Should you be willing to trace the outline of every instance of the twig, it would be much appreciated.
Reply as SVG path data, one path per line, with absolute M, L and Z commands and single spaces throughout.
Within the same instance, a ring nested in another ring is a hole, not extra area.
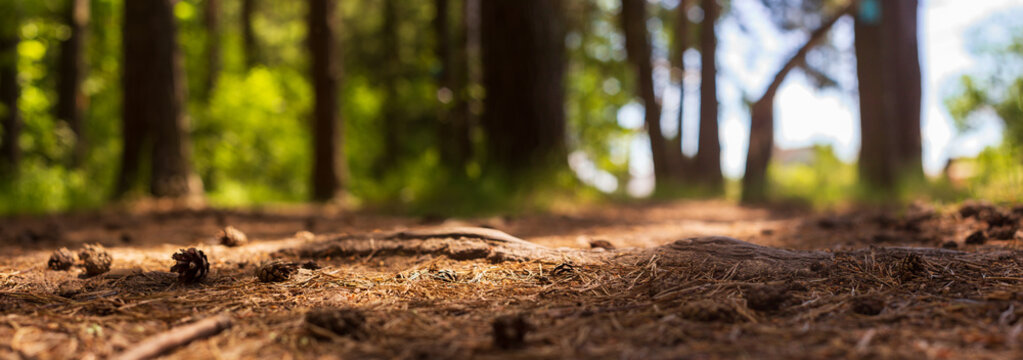
M 133 360 L 150 359 L 169 352 L 176 348 L 195 340 L 212 336 L 232 326 L 232 319 L 226 315 L 220 315 L 190 324 L 173 328 L 169 330 L 146 339 L 138 345 L 120 354 L 116 359 L 121 360 Z

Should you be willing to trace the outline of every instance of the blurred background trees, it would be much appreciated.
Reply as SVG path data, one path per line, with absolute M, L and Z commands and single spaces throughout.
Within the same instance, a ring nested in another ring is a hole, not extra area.
M 797 174 L 825 178 L 802 182 L 820 187 L 847 183 L 846 200 L 870 194 L 893 194 L 922 181 L 920 6 L 917 1 L 739 0 L 435 0 L 430 2 L 313 0 L 290 2 L 251 0 L 0 0 L 0 213 L 49 211 L 99 207 L 114 198 L 203 196 L 215 206 L 335 200 L 347 194 L 347 203 L 417 212 L 463 212 L 581 198 L 643 196 L 640 184 L 653 184 L 655 196 L 727 196 L 752 201 L 778 200 L 791 195 Z M 832 159 L 825 146 L 805 151 L 814 160 L 805 164 L 835 171 L 792 171 L 793 149 L 777 150 L 774 100 L 791 74 L 820 88 L 851 89 L 858 108 L 860 152 L 856 166 Z M 1018 36 L 974 53 L 1006 59 L 963 79 L 946 103 L 965 132 L 979 115 L 992 113 L 1004 120 L 1007 138 L 1021 139 L 1018 83 L 1007 81 L 1006 64 L 1021 64 Z M 737 36 L 756 37 L 766 26 L 786 39 L 787 50 L 770 54 L 772 64 L 755 77 L 735 70 Z M 747 137 L 745 179 L 724 175 L 722 138 Z M 739 96 L 749 133 L 738 134 L 722 125 Z M 837 65 L 845 55 L 857 61 L 851 73 Z M 931 178 L 932 189 L 949 194 L 942 178 Z M 630 125 L 630 109 L 639 109 L 639 127 Z M 855 39 L 841 49 L 842 36 Z

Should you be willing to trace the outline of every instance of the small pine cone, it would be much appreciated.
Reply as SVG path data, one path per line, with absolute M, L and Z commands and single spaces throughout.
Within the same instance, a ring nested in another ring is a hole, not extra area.
M 171 267 L 170 271 L 179 273 L 178 279 L 181 283 L 192 283 L 200 281 L 205 278 L 209 271 L 209 263 L 207 257 L 202 251 L 195 248 L 190 248 L 186 250 L 183 249 L 172 255 L 172 259 L 177 262 Z
M 102 245 L 96 244 L 92 245 L 86 244 L 83 250 L 79 251 L 79 258 L 83 263 L 87 276 L 95 276 L 109 271 L 112 261 L 112 257 L 107 253 Z
M 271 260 L 263 263 L 256 271 L 256 276 L 263 282 L 282 282 L 288 280 L 297 269 L 296 265 L 278 260 Z
M 66 248 L 63 247 L 55 251 L 54 251 L 48 261 L 48 267 L 53 270 L 65 271 L 69 269 L 74 265 L 75 259 L 75 255 Z
M 218 237 L 220 243 L 225 246 L 232 247 L 241 246 L 247 244 L 248 240 L 246 234 L 245 234 L 236 228 L 232 226 L 226 226 L 220 233 Z

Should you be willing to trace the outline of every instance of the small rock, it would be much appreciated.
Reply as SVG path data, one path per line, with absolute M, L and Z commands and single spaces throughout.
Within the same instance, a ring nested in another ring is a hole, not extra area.
M 220 244 L 230 247 L 242 246 L 248 243 L 248 239 L 245 233 L 232 226 L 227 226 L 219 233 L 218 238 Z
M 533 328 L 522 315 L 506 315 L 495 318 L 492 324 L 493 329 L 494 345 L 499 348 L 506 349 L 520 348 L 525 346 L 525 335 Z
M 364 338 L 368 335 L 366 329 L 366 316 L 357 309 L 321 309 L 308 312 L 305 316 L 305 322 L 310 333 L 320 339 L 330 339 L 331 335 L 336 336 L 346 336 L 358 339 Z
M 983 231 L 979 230 L 971 234 L 965 239 L 965 243 L 972 245 L 978 245 L 983 244 L 987 241 L 987 237 Z
M 885 301 L 877 297 L 862 296 L 852 299 L 852 311 L 858 314 L 872 316 L 880 314 L 885 309 Z
M 107 253 L 102 245 L 96 244 L 85 244 L 84 249 L 79 252 L 79 258 L 82 262 L 86 272 L 86 276 L 93 276 L 109 272 L 112 261 L 112 257 Z
M 75 259 L 75 255 L 66 248 L 62 247 L 52 253 L 48 261 L 48 266 L 51 270 L 64 271 L 68 270 L 74 265 Z
M 597 239 L 599 240 L 594 240 L 590 241 L 590 247 L 593 248 L 602 248 L 607 250 L 611 250 L 615 249 L 615 247 L 612 243 L 607 240 Z

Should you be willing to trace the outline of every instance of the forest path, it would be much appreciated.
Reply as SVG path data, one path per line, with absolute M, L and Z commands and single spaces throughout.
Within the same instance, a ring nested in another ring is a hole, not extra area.
M 855 211 L 827 214 L 788 209 L 748 208 L 721 201 L 683 201 L 640 205 L 611 205 L 548 214 L 470 219 L 423 219 L 359 213 L 333 214 L 314 208 L 273 211 L 139 211 L 0 219 L 0 340 L 0 358 L 108 358 L 173 327 L 229 313 L 233 327 L 173 350 L 171 358 L 331 358 L 505 358 L 674 358 L 683 355 L 699 358 L 919 358 L 1018 358 L 1023 355 L 1023 263 L 1018 240 L 963 241 L 979 229 L 992 236 L 1007 227 L 1018 228 L 1023 209 L 912 207 L 901 212 Z M 103 243 L 114 260 L 111 272 L 83 279 L 80 268 L 55 272 L 45 267 L 51 251 L 61 246 L 76 250 L 86 243 Z M 198 284 L 182 285 L 170 271 L 172 252 L 191 245 L 204 250 L 211 264 L 211 274 Z M 281 282 L 260 282 L 261 262 L 274 258 L 308 264 Z M 214 235 L 227 224 L 247 232 L 250 243 L 233 248 L 218 244 Z M 609 242 L 613 249 L 590 248 L 598 240 Z

